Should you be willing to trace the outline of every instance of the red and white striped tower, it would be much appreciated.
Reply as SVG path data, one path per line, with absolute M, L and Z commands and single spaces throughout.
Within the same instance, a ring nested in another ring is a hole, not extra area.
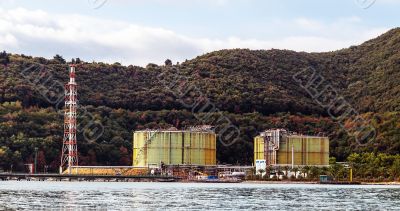
M 65 100 L 64 123 L 64 132 L 62 152 L 61 160 L 60 173 L 62 173 L 65 166 L 68 170 L 68 173 L 71 174 L 71 166 L 78 166 L 78 161 L 76 132 L 77 128 L 76 124 L 77 110 L 77 85 L 75 79 L 75 65 L 70 65 L 69 82 L 65 86 Z

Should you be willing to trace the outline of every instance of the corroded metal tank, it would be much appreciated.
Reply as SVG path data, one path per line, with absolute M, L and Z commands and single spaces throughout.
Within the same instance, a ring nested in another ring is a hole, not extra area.
M 300 135 L 287 133 L 282 136 L 279 144 L 279 148 L 276 152 L 276 163 L 273 163 L 273 165 L 309 165 L 324 166 L 329 165 L 329 141 L 328 137 Z M 265 137 L 261 136 L 254 137 L 254 161 L 259 160 L 264 160 L 266 156 L 265 155 Z
M 212 130 L 193 131 L 189 130 L 185 131 L 171 130 L 144 130 L 142 131 L 135 131 L 133 135 L 133 166 L 140 167 L 146 167 L 150 165 L 158 165 L 162 162 L 166 165 L 216 165 L 216 134 Z

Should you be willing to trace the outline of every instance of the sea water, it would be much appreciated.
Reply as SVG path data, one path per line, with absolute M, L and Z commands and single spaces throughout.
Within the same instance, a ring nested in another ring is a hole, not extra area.
M 146 182 L 85 182 L 19 181 L 0 181 L 0 210 L 108 210 L 244 210 L 265 209 L 272 210 L 319 210 L 324 209 L 328 210 L 337 209 L 376 210 L 400 209 L 400 186 L 370 185 L 329 185 L 307 184 L 274 184 L 222 183 L 213 184 L 209 183 L 168 183 Z

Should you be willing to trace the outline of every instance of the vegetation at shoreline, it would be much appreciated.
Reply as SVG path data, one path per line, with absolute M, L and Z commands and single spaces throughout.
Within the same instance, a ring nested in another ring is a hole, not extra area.
M 276 181 L 284 181 L 288 180 L 293 181 L 319 181 L 319 175 L 327 175 L 336 181 L 349 181 L 350 177 L 350 168 L 352 169 L 353 175 L 353 181 L 364 182 L 389 182 L 396 181 L 400 182 L 400 154 L 393 155 L 381 153 L 352 153 L 346 160 L 346 164 L 336 162 L 336 158 L 332 157 L 330 160 L 330 166 L 328 167 L 305 166 L 292 168 L 288 166 L 268 169 L 265 176 L 257 175 L 250 176 L 246 179 L 253 180 Z M 272 173 L 276 175 L 271 178 L 268 176 Z M 288 173 L 291 171 L 296 172 L 294 175 Z M 276 174 L 281 175 L 283 176 L 279 179 Z
M 78 64 L 77 73 L 79 104 L 89 115 L 79 117 L 81 127 L 78 134 L 80 158 L 80 165 L 130 165 L 132 148 L 132 132 L 137 129 L 174 127 L 182 129 L 194 125 L 211 123 L 202 121 L 197 117 L 208 115 L 197 109 L 210 102 L 240 130 L 239 141 L 227 147 L 218 142 L 217 158 L 219 163 L 252 164 L 253 137 L 266 128 L 284 128 L 304 134 L 319 135 L 324 134 L 330 137 L 330 156 L 336 157 L 338 161 L 344 161 L 353 153 L 371 152 L 392 155 L 398 154 L 400 150 L 400 86 L 398 82 L 400 77 L 400 29 L 393 29 L 377 38 L 360 45 L 329 53 L 308 53 L 283 50 L 254 50 L 240 49 L 215 51 L 175 65 L 168 59 L 164 65 L 149 64 L 146 68 L 135 66 L 124 66 L 118 63 L 108 64 L 75 60 Z M 6 170 L 12 168 L 23 171 L 25 163 L 32 162 L 35 146 L 39 151 L 39 171 L 48 165 L 50 171 L 56 171 L 59 161 L 63 131 L 62 100 L 57 100 L 63 93 L 62 85 L 68 80 L 68 63 L 59 54 L 52 59 L 1 52 L 0 57 L 0 99 L 0 167 Z M 365 119 L 376 129 L 377 135 L 374 141 L 361 145 L 353 137 L 346 133 L 344 129 L 354 127 L 350 121 L 346 122 L 343 128 L 293 79 L 293 75 L 306 68 L 312 68 L 325 79 L 325 83 L 330 85 Z M 93 121 L 102 125 L 104 130 L 101 136 L 93 141 L 84 139 L 85 129 L 84 124 Z M 186 83 L 178 85 L 183 91 L 195 86 L 197 91 L 188 92 L 179 97 L 169 87 L 175 85 L 177 76 Z M 198 103 L 195 109 L 185 106 L 181 101 Z
M 135 112 L 122 109 L 113 109 L 105 107 L 84 106 L 85 110 L 92 115 L 94 121 L 102 123 L 104 130 L 101 136 L 95 141 L 88 141 L 84 136 L 85 130 L 78 130 L 80 165 L 131 165 L 132 131 L 148 128 L 167 128 L 179 125 L 182 129 L 199 123 L 195 116 L 190 112 L 184 110 L 140 111 Z M 12 103 L 7 102 L 0 105 L 0 138 L 1 148 L 7 153 L 0 154 L 0 166 L 8 170 L 13 163 L 14 169 L 23 168 L 23 164 L 31 162 L 35 146 L 43 152 L 45 162 L 40 162 L 38 169 L 40 171 L 43 167 L 42 163 L 50 164 L 50 169 L 57 169 L 60 154 L 61 142 L 63 131 L 63 116 L 53 108 L 43 108 L 35 107 L 23 108 L 20 102 Z M 243 140 L 234 143 L 232 147 L 226 148 L 219 142 L 217 143 L 219 150 L 217 157 L 220 163 L 236 163 L 238 159 L 249 165 L 252 161 L 253 137 L 265 128 L 274 127 L 285 127 L 293 130 L 299 128 L 305 131 L 326 131 L 335 126 L 330 118 L 320 118 L 283 113 L 272 116 L 264 116 L 258 113 L 239 114 L 223 113 L 236 124 L 246 126 L 240 127 Z M 78 122 L 88 122 L 90 116 L 78 116 Z M 208 113 L 199 113 L 198 116 L 204 116 Z

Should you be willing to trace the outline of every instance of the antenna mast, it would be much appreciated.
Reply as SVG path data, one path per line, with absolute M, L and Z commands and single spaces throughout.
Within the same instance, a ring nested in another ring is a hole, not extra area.
M 64 131 L 62 153 L 61 160 L 60 173 L 63 173 L 63 168 L 67 167 L 68 171 L 68 174 L 71 174 L 71 166 L 78 166 L 77 141 L 76 137 L 76 133 L 77 125 L 76 127 L 77 105 L 77 85 L 75 79 L 75 64 L 70 64 L 69 82 L 65 86 L 65 97 L 64 120 Z

